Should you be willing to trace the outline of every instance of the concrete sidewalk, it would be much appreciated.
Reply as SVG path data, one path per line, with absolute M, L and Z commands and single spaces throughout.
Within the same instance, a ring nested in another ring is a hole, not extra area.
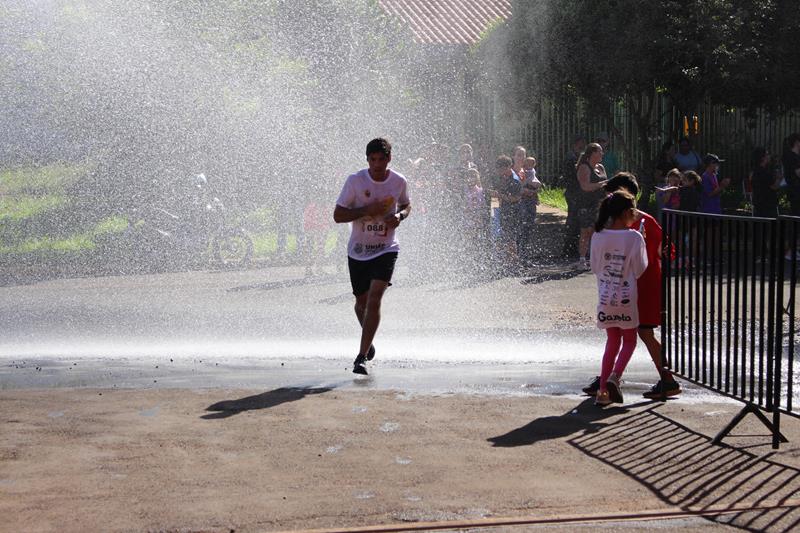
M 519 516 L 548 517 L 607 514 L 793 503 L 800 486 L 800 425 L 788 419 L 783 428 L 790 441 L 773 455 L 766 430 L 750 416 L 726 442 L 734 447 L 713 446 L 708 441 L 741 407 L 734 403 L 699 403 L 677 400 L 662 404 L 630 399 L 623 406 L 599 409 L 588 398 L 543 396 L 414 395 L 403 392 L 322 388 L 260 390 L 182 389 L 153 390 L 63 389 L 0 391 L 0 531 L 265 531 L 463 520 Z M 604 524 L 605 529 L 630 531 L 657 527 L 693 531 L 761 530 L 789 531 L 800 523 L 800 511 L 794 508 L 738 513 L 712 518 L 689 518 Z M 599 526 L 570 524 L 535 527 L 586 532 Z

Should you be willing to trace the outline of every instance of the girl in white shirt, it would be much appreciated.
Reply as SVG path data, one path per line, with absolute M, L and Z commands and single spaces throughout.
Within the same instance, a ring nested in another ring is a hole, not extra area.
M 620 387 L 620 379 L 636 347 L 639 319 L 637 305 L 637 281 L 648 265 L 645 242 L 641 234 L 629 227 L 636 218 L 636 200 L 628 192 L 619 190 L 606 196 L 601 203 L 591 242 L 591 270 L 596 275 L 598 288 L 597 327 L 606 330 L 607 340 L 601 368 L 600 382 L 595 401 L 596 405 L 604 406 L 613 402 L 622 403 L 623 399 Z

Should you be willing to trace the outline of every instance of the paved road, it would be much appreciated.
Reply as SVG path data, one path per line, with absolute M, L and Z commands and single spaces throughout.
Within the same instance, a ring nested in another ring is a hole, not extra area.
M 240 272 L 200 272 L 56 280 L 0 289 L 0 323 L 4 324 L 0 347 L 0 388 L 67 386 L 137 387 L 282 386 L 330 384 L 427 391 L 474 391 L 570 393 L 596 373 L 604 337 L 593 325 L 594 277 L 553 266 L 532 269 L 528 276 L 420 284 L 408 270 L 401 268 L 385 300 L 382 324 L 376 344 L 379 350 L 370 379 L 354 380 L 348 370 L 355 353 L 358 332 L 347 278 L 330 270 L 322 275 L 306 279 L 301 268 L 276 267 Z M 626 377 L 633 387 L 644 388 L 654 377 L 647 355 L 640 348 Z

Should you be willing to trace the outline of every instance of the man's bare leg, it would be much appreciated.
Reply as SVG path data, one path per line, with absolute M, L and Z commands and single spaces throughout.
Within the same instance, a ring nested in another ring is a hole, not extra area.
M 380 310 L 382 297 L 388 285 L 386 281 L 372 279 L 369 289 L 365 296 L 365 300 L 360 322 L 362 326 L 362 333 L 359 354 L 366 355 L 368 352 L 375 336 L 380 320 Z M 356 314 L 359 314 L 358 305 L 358 299 L 357 297 L 356 310 Z
M 356 297 L 356 301 L 354 309 L 358 320 L 360 325 L 363 327 L 363 323 L 364 315 L 366 311 L 368 292 L 366 292 Z

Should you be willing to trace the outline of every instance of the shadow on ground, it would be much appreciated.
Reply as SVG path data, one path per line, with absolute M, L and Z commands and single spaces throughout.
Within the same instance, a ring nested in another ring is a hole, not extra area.
M 665 502 L 683 509 L 715 509 L 736 506 L 784 506 L 783 508 L 765 509 L 718 516 L 709 520 L 748 531 L 790 532 L 800 529 L 800 508 L 794 498 L 800 491 L 800 470 L 774 461 L 772 455 L 758 456 L 744 450 L 712 444 L 710 438 L 681 425 L 650 408 L 605 425 L 595 425 L 588 431 L 569 440 L 570 444 L 590 456 L 614 468 L 642 484 Z
M 599 431 L 607 425 L 599 422 L 604 419 L 628 412 L 630 409 L 653 403 L 649 401 L 623 406 L 615 406 L 603 409 L 594 406 L 594 398 L 587 398 L 576 407 L 562 415 L 537 418 L 526 425 L 499 436 L 489 438 L 488 441 L 493 443 L 493 447 L 513 447 L 531 445 L 540 441 L 562 438 L 580 432 L 591 434 Z
M 211 413 L 200 416 L 204 419 L 218 419 L 227 418 L 246 411 L 272 408 L 281 404 L 300 400 L 309 395 L 326 393 L 334 389 L 327 387 L 283 387 L 255 395 L 233 400 L 227 400 L 215 403 L 205 409 Z

